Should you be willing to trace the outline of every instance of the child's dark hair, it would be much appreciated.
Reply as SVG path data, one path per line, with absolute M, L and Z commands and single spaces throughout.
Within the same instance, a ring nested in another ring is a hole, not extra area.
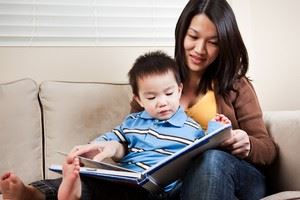
M 150 52 L 140 56 L 135 60 L 135 62 L 132 67 L 128 73 L 129 78 L 129 82 L 131 86 L 133 94 L 137 96 L 138 96 L 138 92 L 139 90 L 137 82 L 138 82 L 138 79 L 151 75 L 164 74 L 170 71 L 174 74 L 175 79 L 178 85 L 182 82 L 181 81 L 178 68 L 176 63 L 175 60 L 165 53 L 161 51 L 153 51 L 155 52 Z

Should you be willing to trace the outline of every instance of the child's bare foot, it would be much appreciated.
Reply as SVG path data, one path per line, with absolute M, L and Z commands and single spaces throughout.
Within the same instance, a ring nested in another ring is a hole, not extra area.
M 45 199 L 44 195 L 38 190 L 30 186 L 25 186 L 21 179 L 17 176 L 14 174 L 10 172 L 6 172 L 1 176 L 0 183 L 0 190 L 3 195 L 3 200 L 26 200 L 35 199 L 40 200 Z
M 79 173 L 80 169 L 80 165 L 79 160 L 77 157 L 73 159 L 71 158 L 67 158 L 67 159 L 63 166 L 63 180 L 59 188 L 58 193 L 58 199 L 61 200 L 79 200 L 81 196 L 81 185 Z
M 221 114 L 217 114 L 214 119 L 215 121 L 225 124 L 231 124 L 231 122 L 225 115 Z

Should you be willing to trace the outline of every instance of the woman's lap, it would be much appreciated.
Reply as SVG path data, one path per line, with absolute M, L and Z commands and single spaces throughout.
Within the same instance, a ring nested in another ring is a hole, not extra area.
M 181 191 L 182 198 L 191 200 L 196 199 L 250 199 L 259 199 L 265 195 L 265 179 L 263 174 L 252 165 L 245 161 L 241 160 L 226 152 L 219 150 L 208 150 L 201 155 L 190 167 L 183 181 L 182 192 Z

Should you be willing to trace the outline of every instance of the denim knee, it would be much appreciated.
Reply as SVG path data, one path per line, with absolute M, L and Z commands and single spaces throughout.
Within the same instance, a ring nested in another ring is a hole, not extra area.
M 214 149 L 206 151 L 196 158 L 188 170 L 183 180 L 182 193 L 181 191 L 182 198 L 191 200 L 196 199 L 247 199 L 258 199 L 264 195 L 265 186 L 264 177 L 253 165 L 243 160 L 241 160 L 227 152 Z
M 200 157 L 195 159 L 195 160 L 192 164 L 191 169 L 188 171 L 198 171 L 202 173 L 208 173 L 217 175 L 225 171 L 226 171 L 227 174 L 231 169 L 235 167 L 234 163 L 235 157 L 228 153 L 220 150 L 213 149 L 211 150 L 205 151 Z

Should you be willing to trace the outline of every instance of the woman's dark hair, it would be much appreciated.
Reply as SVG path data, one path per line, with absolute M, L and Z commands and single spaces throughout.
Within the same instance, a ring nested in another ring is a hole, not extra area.
M 159 75 L 168 73 L 170 70 L 174 75 L 175 79 L 178 85 L 181 84 L 181 80 L 178 68 L 176 63 L 175 60 L 165 53 L 161 51 L 153 51 L 155 52 L 150 52 L 140 56 L 136 59 L 134 64 L 133 65 L 133 66 L 128 73 L 129 78 L 129 82 L 131 86 L 133 94 L 137 96 L 138 96 L 138 90 L 139 92 L 138 83 L 138 79 L 148 76 L 153 75 Z
M 233 84 L 235 80 L 246 76 L 248 69 L 248 55 L 247 50 L 243 41 L 233 12 L 226 0 L 190 0 L 183 10 L 177 22 L 175 33 L 175 59 L 179 68 L 181 78 L 183 82 L 188 79 L 188 71 L 189 69 L 186 63 L 184 44 L 184 39 L 193 17 L 199 14 L 205 14 L 215 25 L 217 30 L 218 38 L 219 55 L 214 62 L 210 64 L 204 73 L 199 84 L 198 91 L 200 93 L 206 93 L 208 89 L 212 89 L 212 85 L 214 85 L 214 90 L 218 93 L 216 94 L 224 95 L 233 89 Z

